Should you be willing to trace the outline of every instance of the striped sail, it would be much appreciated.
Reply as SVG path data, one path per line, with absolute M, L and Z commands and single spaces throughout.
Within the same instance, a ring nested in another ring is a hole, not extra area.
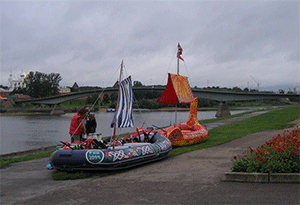
M 117 115 L 116 120 L 117 118 L 117 126 L 120 128 L 133 127 L 134 124 L 133 119 L 132 110 L 133 100 L 133 96 L 132 85 L 131 76 L 128 77 L 121 82 L 120 89 L 119 98 L 118 107 L 116 111 L 115 115 Z M 114 125 L 115 118 L 114 116 L 112 123 L 111 122 L 111 127 L 115 126 Z

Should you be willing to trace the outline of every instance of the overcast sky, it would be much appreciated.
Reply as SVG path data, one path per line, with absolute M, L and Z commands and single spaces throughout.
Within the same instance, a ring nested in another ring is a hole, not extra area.
M 123 59 L 125 67 L 125 75 L 131 75 L 134 81 L 140 81 L 143 85 L 167 83 L 167 72 L 176 73 L 176 60 L 177 44 L 180 43 L 183 49 L 182 57 L 185 61 L 180 63 L 180 74 L 188 76 L 192 87 L 200 87 L 215 86 L 232 88 L 236 86 L 243 88 L 257 89 L 256 81 L 260 83 L 260 90 L 275 90 L 299 86 L 300 77 L 299 60 L 299 1 L 203 1 L 199 0 L 191 1 L 186 0 L 180 1 L 87 1 L 36 1 L 4 0 L 0 1 L 1 17 L 1 71 L 0 84 L 7 85 L 9 74 L 13 74 L 15 80 L 23 72 L 37 71 L 45 73 L 59 73 L 62 77 L 61 86 L 72 86 L 76 81 L 79 86 L 111 86 L 118 79 L 118 69 Z

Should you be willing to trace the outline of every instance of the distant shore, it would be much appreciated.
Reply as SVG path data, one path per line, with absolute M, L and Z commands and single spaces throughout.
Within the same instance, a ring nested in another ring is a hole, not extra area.
M 0 116 L 14 116 L 33 115 L 50 115 L 50 112 L 54 109 L 52 108 L 3 108 L 1 109 L 5 111 L 1 113 L 0 112 Z M 163 108 L 159 109 L 134 109 L 135 112 L 168 112 L 175 111 L 175 108 Z M 81 108 L 79 107 L 74 107 L 70 108 L 62 108 L 65 113 L 75 113 Z M 217 110 L 217 108 L 198 108 L 198 111 L 213 111 Z M 96 111 L 91 111 L 96 113 L 99 112 L 105 112 L 109 109 L 105 108 L 101 108 Z M 177 111 L 189 111 L 189 108 L 177 108 Z

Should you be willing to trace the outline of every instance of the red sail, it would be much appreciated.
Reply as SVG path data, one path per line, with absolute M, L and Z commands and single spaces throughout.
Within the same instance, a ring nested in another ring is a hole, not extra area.
M 160 98 L 156 101 L 158 102 L 166 104 L 176 104 L 177 98 L 180 103 L 190 103 L 195 101 L 195 98 L 190 87 L 187 77 L 181 75 L 171 74 L 169 72 L 168 77 L 168 83 L 166 88 L 164 92 Z

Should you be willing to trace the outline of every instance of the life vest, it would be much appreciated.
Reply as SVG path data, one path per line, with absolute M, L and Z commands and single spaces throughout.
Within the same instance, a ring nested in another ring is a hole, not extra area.
M 151 142 L 151 140 L 155 135 L 157 132 L 157 131 L 152 128 L 152 130 L 151 128 L 148 132 L 147 138 L 148 142 Z
M 87 134 L 91 133 L 95 133 L 96 131 L 97 124 L 96 122 L 95 115 L 93 114 L 89 114 L 86 118 L 86 126 L 85 124 L 86 132 Z
M 144 130 L 142 127 L 137 127 L 137 131 L 133 133 L 129 136 L 127 137 L 123 137 L 122 140 L 126 142 L 151 142 L 151 140 L 155 135 L 158 132 L 152 128 L 148 128 Z
M 77 126 L 79 126 L 79 120 L 80 118 L 83 119 L 83 116 L 82 115 L 77 113 L 72 119 L 71 121 L 69 134 L 74 135 L 80 135 L 82 134 L 84 130 L 82 130 L 82 128 Z

